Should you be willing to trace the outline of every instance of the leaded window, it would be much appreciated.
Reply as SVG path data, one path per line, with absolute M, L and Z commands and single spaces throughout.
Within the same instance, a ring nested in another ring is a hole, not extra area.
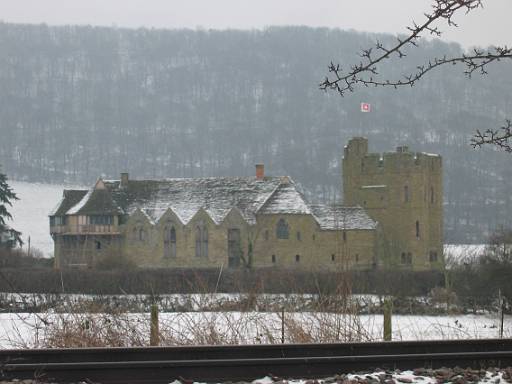
M 208 230 L 206 224 L 200 223 L 196 228 L 196 232 L 195 239 L 196 243 L 195 250 L 196 257 L 203 257 L 208 258 Z
M 176 235 L 176 231 L 174 226 L 169 227 L 171 228 L 167 227 L 164 230 L 164 257 L 169 258 L 175 258 L 177 254 L 177 249 L 176 244 L 177 246 Z
M 276 237 L 279 239 L 288 239 L 289 237 L 289 228 L 287 222 L 283 219 L 282 218 L 278 221 L 276 229 Z
M 89 224 L 94 225 L 111 225 L 113 221 L 113 217 L 108 215 L 93 215 L 89 216 Z

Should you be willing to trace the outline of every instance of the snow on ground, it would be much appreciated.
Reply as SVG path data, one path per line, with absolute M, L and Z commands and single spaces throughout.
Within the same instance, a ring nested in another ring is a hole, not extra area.
M 470 382 L 476 384 L 510 384 L 510 373 L 509 369 L 499 369 L 491 368 L 487 371 L 473 370 L 469 368 L 464 369 L 456 368 L 446 368 L 434 370 L 430 369 L 418 368 L 413 371 L 409 370 L 403 371 L 398 370 L 390 371 L 385 371 L 379 370 L 372 372 L 362 372 L 338 375 L 334 377 L 311 379 L 284 379 L 267 376 L 253 381 L 252 384 L 273 384 L 277 382 L 291 384 L 308 384 L 312 383 L 323 384 L 339 383 L 339 382 L 355 384 L 372 383 L 407 383 L 435 384 L 444 383 L 465 383 Z M 169 384 L 182 384 L 178 379 Z M 203 384 L 198 382 L 194 382 L 194 384 Z
M 183 313 L 160 313 L 160 332 L 168 332 L 176 344 L 193 344 L 200 340 L 207 340 L 201 330 L 213 331 L 218 340 L 240 344 L 250 344 L 279 342 L 281 337 L 281 318 L 279 313 L 245 312 L 187 312 Z M 495 338 L 499 337 L 499 321 L 497 315 L 415 316 L 402 316 L 398 315 L 393 317 L 393 340 L 421 340 Z M 55 324 L 64 320 L 79 320 L 92 329 L 103 330 L 109 315 L 95 314 L 55 314 L 2 313 L 0 317 L 0 348 L 44 347 L 44 340 L 49 329 L 47 324 Z M 286 333 L 298 329 L 297 324 L 301 325 L 300 331 L 305 335 L 317 336 L 317 341 L 328 331 L 336 331 L 336 327 L 343 332 L 349 331 L 362 336 L 361 341 L 375 341 L 382 340 L 382 315 L 368 315 L 354 316 L 326 313 L 301 313 L 285 313 Z M 134 313 L 118 315 L 109 324 L 122 324 L 123 329 L 141 333 L 143 339 L 149 339 L 149 313 Z M 512 316 L 506 316 L 504 322 L 504 337 L 512 337 Z M 285 340 L 294 342 L 287 335 Z
M 469 263 L 473 262 L 484 254 L 486 246 L 486 244 L 444 244 L 444 251 L 445 259 L 448 265 L 452 262 L 461 263 L 467 262 Z
M 22 238 L 25 243 L 24 248 L 28 247 L 28 239 L 30 235 L 31 247 L 37 248 L 43 252 L 45 256 L 51 256 L 53 253 L 53 241 L 49 233 L 49 221 L 48 216 L 50 212 L 58 203 L 61 200 L 64 189 L 71 189 L 76 188 L 83 189 L 86 187 L 76 187 L 57 184 L 31 183 L 27 182 L 8 180 L 9 184 L 20 200 L 13 202 L 13 207 L 9 210 L 13 217 L 13 221 L 8 223 L 15 229 L 22 232 Z

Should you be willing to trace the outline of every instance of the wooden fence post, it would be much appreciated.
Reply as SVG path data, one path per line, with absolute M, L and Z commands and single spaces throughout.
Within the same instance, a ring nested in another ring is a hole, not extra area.
M 157 305 L 156 303 L 151 305 L 150 326 L 150 346 L 158 346 L 159 344 L 159 324 L 158 303 Z
M 384 302 L 383 309 L 384 318 L 383 327 L 383 335 L 384 341 L 391 341 L 392 339 L 392 298 L 386 298 Z

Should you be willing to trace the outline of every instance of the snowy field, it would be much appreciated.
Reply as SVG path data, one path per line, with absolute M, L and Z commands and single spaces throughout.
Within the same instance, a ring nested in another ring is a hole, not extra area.
M 184 313 L 160 313 L 160 331 L 167 335 L 172 335 L 170 344 L 182 344 L 208 343 L 205 334 L 214 332 L 219 342 L 242 344 L 274 343 L 280 342 L 282 321 L 279 313 L 244 312 L 188 312 Z M 149 313 L 120 314 L 115 316 L 100 314 L 50 314 L 2 313 L 0 317 L 0 348 L 45 347 L 44 340 L 56 329 L 48 325 L 68 322 L 68 328 L 71 322 L 78 323 L 80 327 L 86 323 L 91 332 L 105 332 L 105 327 L 120 327 L 125 334 L 137 334 L 137 340 L 142 340 L 143 344 L 149 343 Z M 499 337 L 499 318 L 495 315 L 419 316 L 405 316 L 395 315 L 393 319 L 393 340 L 419 340 L 495 338 Z M 295 339 L 291 335 L 299 323 L 301 334 L 317 336 L 316 340 L 322 340 L 320 333 L 332 332 L 339 328 L 344 332 L 350 331 L 362 337 L 357 338 L 353 336 L 350 340 L 373 341 L 382 340 L 383 315 L 368 315 L 354 316 L 326 313 L 301 313 L 285 313 L 286 334 L 286 342 L 302 342 L 308 339 Z M 504 337 L 512 337 L 512 316 L 506 316 L 504 323 Z
M 49 227 L 48 214 L 60 201 L 64 189 L 86 189 L 89 187 L 76 187 L 67 185 L 55 184 L 33 183 L 9 180 L 11 186 L 21 200 L 14 202 L 11 212 L 14 218 L 12 226 L 23 234 L 22 237 L 27 247 L 29 235 L 31 239 L 31 246 L 41 250 L 45 256 L 51 256 L 53 253 L 53 242 L 49 234 Z M 478 256 L 484 250 L 484 245 L 467 245 L 463 244 L 457 245 L 445 245 L 445 253 L 450 255 L 457 260 L 462 260 L 471 257 Z
M 14 220 L 9 223 L 17 230 L 22 232 L 22 238 L 25 243 L 24 247 L 27 247 L 29 235 L 31 242 L 31 246 L 36 248 L 43 252 L 45 256 L 51 256 L 53 253 L 53 241 L 49 233 L 49 222 L 48 215 L 51 210 L 58 204 L 61 199 L 64 189 L 81 188 L 77 187 L 55 184 L 33 183 L 9 180 L 10 185 L 20 200 L 14 202 L 13 206 L 10 210 Z

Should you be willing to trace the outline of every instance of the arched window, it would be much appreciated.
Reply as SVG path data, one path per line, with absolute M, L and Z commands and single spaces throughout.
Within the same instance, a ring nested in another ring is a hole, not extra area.
M 202 235 L 202 257 L 208 258 L 208 230 L 206 226 L 203 226 Z
M 288 225 L 285 220 L 281 218 L 278 222 L 277 224 L 276 231 L 276 237 L 279 239 L 288 239 L 289 237 L 289 230 Z
M 416 238 L 419 239 L 420 237 L 420 225 L 419 221 L 416 221 L 415 225 L 416 227 Z
M 164 257 L 169 258 L 175 258 L 177 254 L 176 247 L 176 231 L 173 225 L 170 229 L 167 226 L 164 230 Z
M 195 241 L 195 249 L 196 257 L 201 257 L 201 229 L 198 225 L 196 228 Z
M 208 230 L 205 224 L 201 223 L 196 228 L 196 233 L 195 242 L 196 244 L 195 249 L 196 257 L 208 257 Z
M 410 199 L 409 188 L 406 184 L 404 187 L 404 201 L 405 203 L 409 202 Z
M 139 228 L 138 231 L 138 240 L 141 241 L 145 241 L 145 232 L 144 228 Z

